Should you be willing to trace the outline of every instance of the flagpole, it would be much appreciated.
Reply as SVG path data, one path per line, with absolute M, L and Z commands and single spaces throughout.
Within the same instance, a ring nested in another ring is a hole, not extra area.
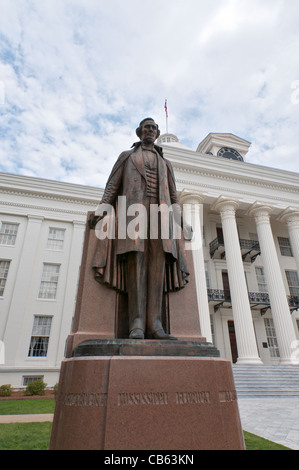
M 166 118 L 166 132 L 168 135 L 168 115 L 167 102 L 167 98 L 165 101 L 164 110 L 165 108 Z

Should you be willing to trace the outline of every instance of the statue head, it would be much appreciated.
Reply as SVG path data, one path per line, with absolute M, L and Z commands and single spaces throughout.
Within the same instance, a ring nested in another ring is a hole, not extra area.
M 152 143 L 159 137 L 160 133 L 160 131 L 158 126 L 152 118 L 145 118 L 140 122 L 139 126 L 136 130 L 136 133 L 140 140 L 152 140 Z

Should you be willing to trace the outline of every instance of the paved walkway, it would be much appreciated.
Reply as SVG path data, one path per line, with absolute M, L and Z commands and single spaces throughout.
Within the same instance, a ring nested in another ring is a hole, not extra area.
M 18 423 L 39 422 L 46 422 L 44 421 L 52 422 L 53 420 L 53 414 L 36 414 L 28 415 L 22 414 L 24 415 L 0 415 L 0 424 L 3 423 Z
M 295 450 L 299 450 L 299 398 L 240 398 L 238 399 L 242 428 L 247 431 Z M 34 415 L 0 415 L 0 423 L 34 422 L 53 421 L 53 414 L 36 414 Z
M 299 398 L 244 398 L 240 397 L 238 401 L 242 427 L 244 430 L 252 433 L 295 450 L 299 450 Z

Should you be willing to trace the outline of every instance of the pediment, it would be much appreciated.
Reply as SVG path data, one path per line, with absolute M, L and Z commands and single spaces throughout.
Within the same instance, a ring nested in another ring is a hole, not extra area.
M 239 137 L 231 133 L 209 133 L 205 139 L 199 144 L 196 151 L 202 154 L 208 154 L 216 156 L 220 150 L 226 148 L 233 149 L 241 155 L 244 160 L 245 156 L 248 152 L 251 143 L 246 140 Z

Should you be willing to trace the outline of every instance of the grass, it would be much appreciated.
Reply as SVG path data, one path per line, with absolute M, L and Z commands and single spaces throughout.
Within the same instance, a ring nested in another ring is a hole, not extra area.
M 42 422 L 38 423 L 18 423 L 0 424 L 0 450 L 47 450 L 49 446 L 52 426 L 52 422 Z M 55 403 L 55 399 L 32 399 L 30 400 L 22 400 L 0 401 L 0 415 L 15 414 L 41 414 L 54 412 Z M 244 435 L 246 450 L 292 450 L 288 448 L 260 437 L 248 432 L 244 431 Z
M 52 426 L 52 422 L 41 422 L 39 423 L 18 423 L 0 424 L 0 450 L 46 450 L 49 448 L 49 444 Z
M 0 400 L 0 415 L 21 414 L 39 414 L 54 413 L 55 402 L 55 398 L 50 398 L 40 399 L 36 399 L 20 400 Z
M 22 423 L 0 424 L 0 450 L 47 450 L 49 446 L 52 426 L 52 422 L 44 422 L 40 423 Z M 291 450 L 277 443 L 272 442 L 250 433 L 244 432 L 245 443 L 246 445 L 246 450 Z
M 260 437 L 248 432 L 244 431 L 244 441 L 245 439 L 246 450 L 292 450 L 282 445 L 268 440 Z

